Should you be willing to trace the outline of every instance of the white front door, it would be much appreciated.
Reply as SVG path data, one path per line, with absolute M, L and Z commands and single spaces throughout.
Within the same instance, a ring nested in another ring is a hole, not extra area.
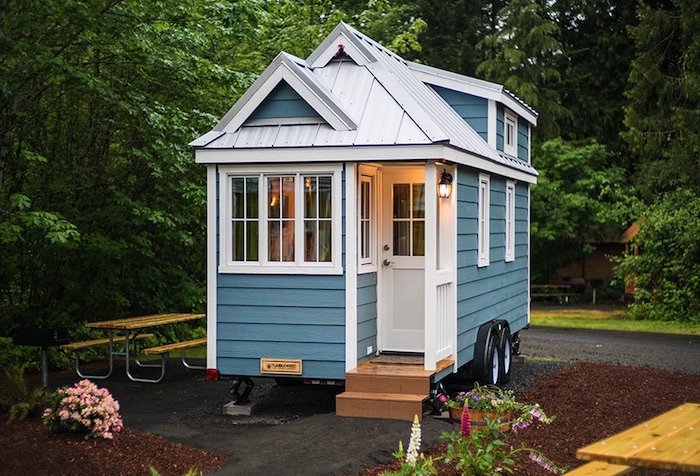
M 425 260 L 425 198 L 424 169 L 397 169 L 383 174 L 382 191 L 382 215 L 380 263 L 382 280 L 382 296 L 383 302 L 381 319 L 382 351 L 424 352 L 424 348 Z

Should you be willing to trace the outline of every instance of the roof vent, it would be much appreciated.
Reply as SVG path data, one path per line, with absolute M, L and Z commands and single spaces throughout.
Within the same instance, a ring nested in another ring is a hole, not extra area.
M 334 56 L 334 58 L 339 59 L 348 57 L 348 56 L 344 49 L 344 45 L 343 44 L 339 44 L 338 46 L 338 50 Z

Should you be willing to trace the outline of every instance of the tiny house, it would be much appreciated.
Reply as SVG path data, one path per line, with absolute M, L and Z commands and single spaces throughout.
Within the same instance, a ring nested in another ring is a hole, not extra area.
M 530 142 L 538 114 L 500 85 L 407 61 L 343 22 L 305 60 L 281 52 L 212 130 L 192 142 L 196 162 L 207 167 L 208 207 L 208 366 L 221 374 L 243 378 L 266 377 L 345 382 L 345 392 L 338 396 L 336 410 L 341 415 L 413 419 L 437 382 L 464 367 L 485 382 L 498 383 L 509 379 L 512 350 L 517 350 L 518 332 L 529 324 L 529 188 L 538 176 L 530 161 Z

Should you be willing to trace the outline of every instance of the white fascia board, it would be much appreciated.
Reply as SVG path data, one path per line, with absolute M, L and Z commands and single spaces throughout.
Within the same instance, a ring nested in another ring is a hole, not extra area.
M 341 147 L 278 148 L 240 149 L 195 149 L 195 161 L 201 164 L 270 164 L 306 162 L 317 163 L 346 162 L 376 162 L 380 161 L 397 162 L 434 160 L 444 160 L 474 168 L 478 170 L 532 184 L 537 182 L 536 172 L 532 173 L 516 169 L 444 144 L 391 146 Z
M 357 128 L 357 124 L 352 120 L 332 94 L 316 81 L 311 74 L 305 74 L 304 67 L 298 63 L 299 59 L 285 53 L 280 53 L 271 64 L 219 122 L 215 127 L 214 131 L 234 132 L 242 125 L 280 82 L 284 80 L 291 87 L 325 120 L 336 130 L 353 130 Z
M 419 79 L 425 83 L 469 94 L 491 100 L 499 102 L 507 107 L 533 125 L 537 124 L 537 114 L 523 104 L 504 89 L 501 85 L 478 79 L 469 77 L 427 66 L 414 63 L 408 63 L 408 67 L 416 76 Z

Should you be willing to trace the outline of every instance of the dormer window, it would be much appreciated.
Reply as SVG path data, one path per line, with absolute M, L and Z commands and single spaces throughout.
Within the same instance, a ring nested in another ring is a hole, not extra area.
M 505 112 L 504 129 L 504 148 L 503 152 L 508 155 L 515 157 L 517 157 L 517 119 L 511 113 Z

